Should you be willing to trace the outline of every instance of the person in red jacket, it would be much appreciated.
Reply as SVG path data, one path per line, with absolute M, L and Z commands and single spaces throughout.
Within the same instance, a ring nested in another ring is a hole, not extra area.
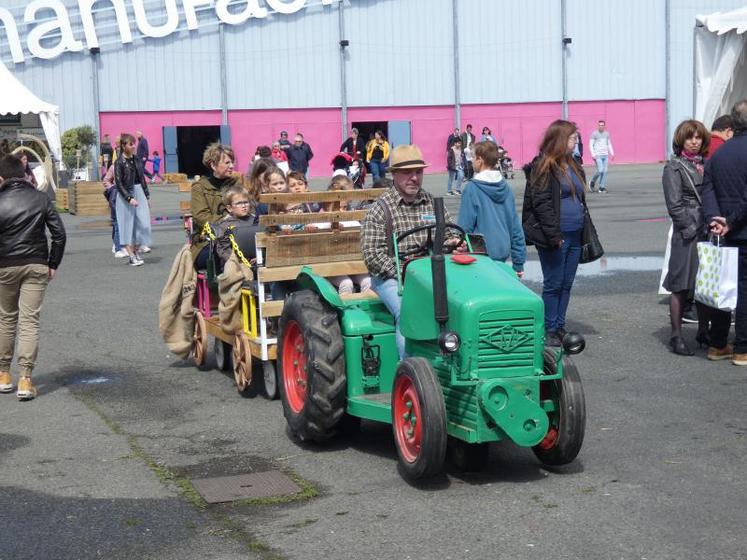
M 715 120 L 711 129 L 711 140 L 706 159 L 710 159 L 713 155 L 723 144 L 734 136 L 732 120 L 730 115 L 722 115 Z

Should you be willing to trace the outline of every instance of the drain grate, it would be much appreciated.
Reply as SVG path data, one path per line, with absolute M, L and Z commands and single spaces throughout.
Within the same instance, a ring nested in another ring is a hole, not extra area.
M 229 476 L 195 479 L 191 481 L 198 493 L 209 503 L 220 503 L 246 499 L 254 499 L 292 495 L 301 491 L 300 487 L 291 479 L 283 473 L 276 471 Z

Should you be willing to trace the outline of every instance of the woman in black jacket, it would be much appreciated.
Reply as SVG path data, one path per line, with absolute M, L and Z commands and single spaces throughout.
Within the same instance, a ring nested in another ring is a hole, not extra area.
M 679 124 L 673 136 L 673 156 L 664 166 L 662 179 L 665 202 L 673 224 L 670 258 L 663 287 L 670 291 L 671 350 L 676 354 L 689 356 L 694 354 L 682 337 L 682 320 L 683 304 L 693 295 L 698 266 L 697 242 L 705 239 L 707 235 L 701 199 L 704 168 L 704 158 L 709 146 L 710 134 L 701 122 L 694 120 L 686 120 Z M 708 358 L 712 360 L 729 359 L 732 355 L 732 348 L 727 343 L 730 320 L 730 313 L 712 309 L 697 302 L 699 327 L 696 339 L 698 343 L 709 345 Z M 709 321 L 712 329 L 709 334 Z
M 578 137 L 577 128 L 569 121 L 557 120 L 550 125 L 544 135 L 540 148 L 540 155 L 524 170 L 527 175 L 527 186 L 525 191 L 522 221 L 527 244 L 533 244 L 537 247 L 543 274 L 543 300 L 545 304 L 546 345 L 559 347 L 565 332 L 566 312 L 581 253 L 581 239 L 586 209 L 584 188 L 585 176 L 582 168 L 572 156 Z
M 129 134 L 123 134 L 120 139 L 120 155 L 115 163 L 114 175 L 115 185 L 118 195 L 116 199 L 116 212 L 120 241 L 129 255 L 129 265 L 134 266 L 140 266 L 144 264 L 140 252 L 141 246 L 151 246 L 151 220 L 149 208 L 149 193 L 143 170 L 142 162 L 135 157 L 136 149 L 135 138 Z

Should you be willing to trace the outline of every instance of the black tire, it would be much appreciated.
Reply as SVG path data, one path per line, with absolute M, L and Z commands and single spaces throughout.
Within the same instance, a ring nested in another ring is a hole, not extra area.
M 275 364 L 273 361 L 266 361 L 262 363 L 263 381 L 263 393 L 266 399 L 271 400 L 276 400 L 279 395 L 278 382 Z
M 577 368 L 567 355 L 563 360 L 563 379 L 541 382 L 540 393 L 540 399 L 554 399 L 557 404 L 557 410 L 549 414 L 550 426 L 545 440 L 532 448 L 534 453 L 539 460 L 545 464 L 553 466 L 565 465 L 573 461 L 580 451 L 584 440 L 586 419 L 585 398 L 581 381 Z M 543 355 L 545 373 L 551 375 L 556 373 L 555 352 L 546 350 Z
M 303 441 L 324 441 L 335 435 L 339 423 L 345 413 L 346 401 L 346 384 L 344 348 L 339 322 L 336 312 L 328 307 L 317 293 L 309 290 L 304 290 L 293 293 L 286 299 L 279 325 L 278 356 L 279 387 L 285 417 L 294 436 Z M 293 362 L 305 362 L 301 372 Z
M 487 464 L 489 456 L 489 443 L 471 444 L 455 438 L 450 438 L 448 442 L 448 454 L 450 461 L 457 470 L 465 472 L 478 472 L 483 470 Z
M 400 472 L 406 480 L 415 481 L 432 477 L 442 472 L 447 448 L 446 411 L 441 387 L 429 362 L 423 358 L 406 358 L 398 366 L 394 381 L 392 395 L 392 421 L 395 444 L 398 454 Z
M 232 361 L 232 346 L 229 344 L 217 338 L 214 339 L 213 351 L 217 369 L 224 372 L 231 371 L 233 370 Z

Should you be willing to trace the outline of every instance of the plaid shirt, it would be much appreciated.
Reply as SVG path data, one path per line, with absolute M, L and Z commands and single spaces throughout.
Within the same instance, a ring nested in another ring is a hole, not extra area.
M 390 187 L 369 209 L 362 223 L 361 240 L 363 259 L 371 275 L 386 279 L 396 277 L 397 271 L 395 257 L 389 255 L 386 228 L 387 219 L 381 204 L 386 204 L 392 215 L 393 226 L 392 230 L 395 236 L 415 227 L 435 222 L 433 199 L 431 194 L 421 189 L 418 193 L 414 202 L 410 204 L 405 202 L 395 187 Z M 398 244 L 399 253 L 424 246 L 428 238 L 428 230 L 423 230 L 412 235 Z M 447 222 L 451 221 L 447 211 L 444 216 Z M 431 230 L 431 239 L 435 235 Z

